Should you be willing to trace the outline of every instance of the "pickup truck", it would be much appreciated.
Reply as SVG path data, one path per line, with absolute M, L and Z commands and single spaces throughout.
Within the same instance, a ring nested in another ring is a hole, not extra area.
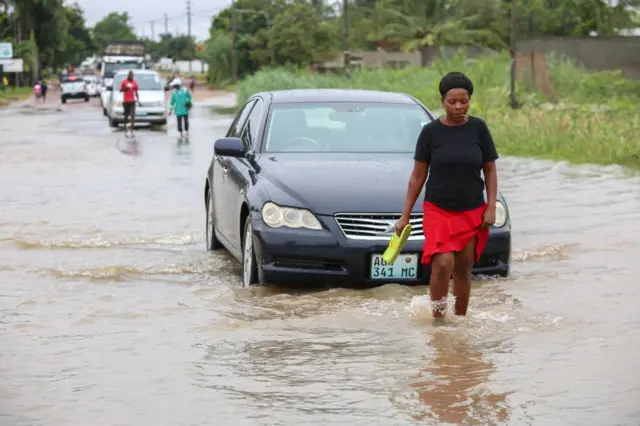
M 64 105 L 67 99 L 84 99 L 85 102 L 88 102 L 90 98 L 88 93 L 87 86 L 82 76 L 74 75 L 67 75 L 63 77 L 61 84 L 61 101 Z

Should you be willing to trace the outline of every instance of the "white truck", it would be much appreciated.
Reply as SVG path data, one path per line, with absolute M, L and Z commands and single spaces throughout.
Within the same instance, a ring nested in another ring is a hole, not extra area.
M 106 41 L 103 45 L 103 50 L 101 60 L 99 84 L 100 100 L 104 115 L 107 116 L 106 104 L 110 94 L 107 89 L 113 89 L 113 79 L 115 74 L 122 70 L 146 69 L 145 52 L 145 46 L 143 42 L 123 41 Z

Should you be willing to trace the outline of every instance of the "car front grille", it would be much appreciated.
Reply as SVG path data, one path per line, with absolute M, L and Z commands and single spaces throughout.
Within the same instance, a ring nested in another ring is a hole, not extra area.
M 400 218 L 401 214 L 375 213 L 369 213 L 355 214 L 347 213 L 337 213 L 335 218 L 341 230 L 346 238 L 352 239 L 375 240 L 388 240 L 395 231 L 395 224 Z M 412 230 L 409 240 L 424 239 L 422 228 L 422 214 L 415 213 L 411 215 L 410 222 Z

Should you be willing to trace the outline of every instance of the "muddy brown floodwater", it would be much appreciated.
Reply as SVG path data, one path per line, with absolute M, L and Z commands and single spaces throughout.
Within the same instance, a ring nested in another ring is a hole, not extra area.
M 474 283 L 469 317 L 435 325 L 423 308 L 425 289 L 391 285 L 369 290 L 334 290 L 300 293 L 274 288 L 241 289 L 238 264 L 227 255 L 204 251 L 203 183 L 215 139 L 224 133 L 231 120 L 201 106 L 193 111 L 191 146 L 177 146 L 173 121 L 166 132 L 139 130 L 137 147 L 128 146 L 121 132 L 110 129 L 95 102 L 59 106 L 54 102 L 36 109 L 32 105 L 0 111 L 0 422 L 2 426 L 232 425 L 467 425 L 640 425 L 640 179 L 613 168 L 581 167 L 513 158 L 499 160 L 500 185 L 510 205 L 514 229 L 513 277 Z

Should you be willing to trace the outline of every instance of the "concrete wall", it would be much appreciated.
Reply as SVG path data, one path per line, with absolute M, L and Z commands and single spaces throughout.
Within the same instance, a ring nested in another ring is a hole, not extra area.
M 518 53 L 556 53 L 565 55 L 576 60 L 587 68 L 595 71 L 610 70 L 621 70 L 623 74 L 629 78 L 640 79 L 640 36 L 605 36 L 603 37 L 564 37 L 542 38 L 517 41 L 517 47 Z
M 172 59 L 166 58 L 161 58 L 156 64 L 156 69 L 169 72 L 178 72 L 181 74 L 189 74 L 189 61 L 177 61 L 174 63 Z M 192 60 L 191 63 L 191 67 L 192 73 L 204 73 L 208 72 L 208 64 L 202 61 L 198 60 Z

